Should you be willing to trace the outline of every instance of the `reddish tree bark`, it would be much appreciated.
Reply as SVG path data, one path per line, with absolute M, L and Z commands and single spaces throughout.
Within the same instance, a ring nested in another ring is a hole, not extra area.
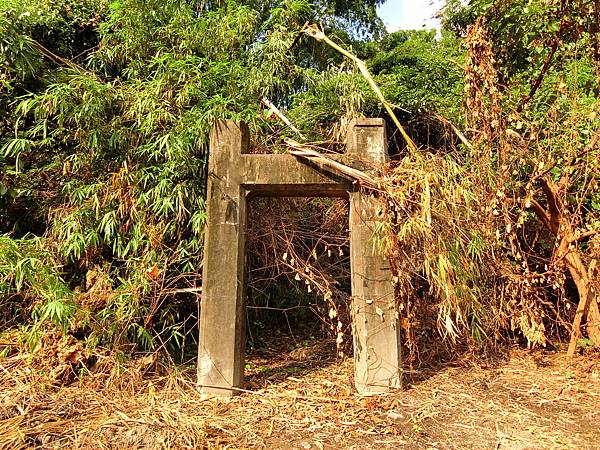
M 568 349 L 568 355 L 572 356 L 576 349 L 577 341 L 581 336 L 581 325 L 585 322 L 587 336 L 597 344 L 600 344 L 600 313 L 598 305 L 598 295 L 591 277 L 592 273 L 586 266 L 576 245 L 579 240 L 597 233 L 593 231 L 580 233 L 575 232 L 571 223 L 568 219 L 569 215 L 560 198 L 558 186 L 547 177 L 541 178 L 542 190 L 546 198 L 547 208 L 542 207 L 537 201 L 532 201 L 532 208 L 538 217 L 550 232 L 555 235 L 559 243 L 553 259 L 555 263 L 564 259 L 570 274 L 578 290 L 579 300 L 572 326 L 571 337 Z

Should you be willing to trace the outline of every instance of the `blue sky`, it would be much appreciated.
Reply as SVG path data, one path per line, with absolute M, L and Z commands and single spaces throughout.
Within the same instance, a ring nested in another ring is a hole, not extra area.
M 440 9 L 444 2 L 441 0 L 387 0 L 382 6 L 378 8 L 380 16 L 386 25 L 388 31 L 395 31 L 399 29 L 422 29 L 424 24 L 426 29 L 439 28 L 439 22 L 431 17 Z

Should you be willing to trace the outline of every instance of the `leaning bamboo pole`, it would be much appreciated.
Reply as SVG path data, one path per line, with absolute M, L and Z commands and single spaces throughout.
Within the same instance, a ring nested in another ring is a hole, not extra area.
M 318 41 L 324 42 L 354 62 L 373 90 L 396 125 L 411 152 L 416 152 L 417 148 L 414 142 L 407 133 L 395 114 L 390 104 L 385 98 L 383 94 L 373 79 L 364 62 L 357 57 L 328 38 L 324 32 L 320 30 L 316 24 L 308 24 L 303 27 L 303 32 L 314 38 Z

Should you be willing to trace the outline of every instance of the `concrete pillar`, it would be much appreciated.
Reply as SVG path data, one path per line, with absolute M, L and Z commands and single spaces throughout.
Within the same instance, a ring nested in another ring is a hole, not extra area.
M 378 200 L 354 191 L 352 182 L 299 161 L 290 155 L 248 155 L 249 135 L 246 125 L 227 120 L 216 123 L 211 133 L 207 201 L 207 223 L 205 239 L 198 367 L 198 383 L 202 393 L 209 395 L 229 396 L 237 393 L 243 382 L 245 330 L 245 289 L 246 279 L 245 256 L 246 202 L 247 195 L 319 195 L 340 196 L 350 192 L 350 222 L 352 289 L 352 309 L 355 361 L 355 382 L 358 391 L 364 395 L 385 392 L 401 386 L 400 369 L 401 362 L 398 318 L 388 262 L 372 245 L 373 227 L 377 220 Z M 347 154 L 343 157 L 354 166 L 366 170 L 372 165 L 387 162 L 387 155 L 384 122 L 380 119 L 359 119 L 350 124 L 348 136 Z
M 245 239 L 246 217 L 246 194 L 241 185 L 240 163 L 242 154 L 247 152 L 249 141 L 248 126 L 230 121 L 220 121 L 213 128 L 210 139 L 207 209 L 203 271 L 203 292 L 201 306 L 198 369 L 198 383 L 202 393 L 223 396 L 235 395 L 237 391 L 229 388 L 241 388 L 243 384 L 245 332 Z
M 401 388 L 401 349 L 399 319 L 396 306 L 389 262 L 372 243 L 373 228 L 377 220 L 378 200 L 359 192 L 351 192 L 350 197 L 350 235 L 352 302 L 351 306 L 353 335 L 355 371 L 355 385 L 359 393 L 366 395 L 388 392 L 393 388 Z M 347 154 L 360 165 L 360 161 L 364 162 L 365 167 L 370 164 L 385 163 L 388 159 L 385 126 L 382 119 L 358 119 L 351 123 L 348 131 Z

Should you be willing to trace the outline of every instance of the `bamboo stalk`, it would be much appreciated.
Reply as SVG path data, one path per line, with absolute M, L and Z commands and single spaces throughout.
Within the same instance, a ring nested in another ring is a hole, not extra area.
M 417 146 L 407 133 L 395 114 L 390 104 L 386 99 L 373 79 L 364 62 L 357 57 L 334 42 L 326 36 L 324 32 L 319 29 L 317 25 L 314 24 L 310 25 L 306 25 L 303 30 L 305 33 L 319 41 L 323 41 L 346 57 L 354 62 L 373 90 L 396 125 L 411 152 L 417 152 Z
M 302 139 L 306 139 L 305 138 L 298 128 L 294 126 L 294 125 L 275 105 L 269 100 L 265 96 L 261 100 L 262 103 L 269 108 L 271 112 L 272 112 L 281 120 L 293 131 Z

